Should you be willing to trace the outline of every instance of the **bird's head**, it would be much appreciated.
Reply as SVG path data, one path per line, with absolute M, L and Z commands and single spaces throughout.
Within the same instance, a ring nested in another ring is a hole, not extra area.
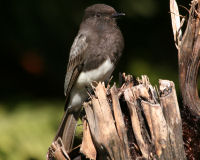
M 91 19 L 95 19 L 97 21 L 115 21 L 115 19 L 125 15 L 124 13 L 120 13 L 116 12 L 116 10 L 112 7 L 108 5 L 102 4 L 95 4 L 91 6 L 89 6 L 89 7 L 85 9 L 85 13 L 83 18 L 84 20 Z

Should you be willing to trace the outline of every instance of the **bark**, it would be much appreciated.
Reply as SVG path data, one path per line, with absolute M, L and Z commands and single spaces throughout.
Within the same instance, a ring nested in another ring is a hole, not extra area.
M 187 22 L 187 26 L 182 38 L 182 34 L 180 22 L 180 18 L 176 18 L 179 16 L 178 8 L 175 0 L 170 0 L 170 5 L 173 33 L 174 33 L 175 45 L 177 46 L 178 50 L 179 75 L 179 82 L 184 105 L 189 107 L 193 114 L 197 116 L 198 117 L 200 117 L 200 101 L 198 93 L 198 87 L 197 83 L 199 66 L 200 60 L 200 6 L 200 2 L 196 0 L 191 1 L 191 7 L 189 11 L 189 17 Z
M 179 109 L 174 84 L 173 82 L 165 80 L 159 80 L 160 86 L 158 91 L 151 85 L 147 77 L 143 75 L 142 79 L 138 79 L 138 85 L 134 86 L 132 82 L 123 83 L 125 84 L 118 90 L 115 85 L 110 89 L 105 87 L 103 83 L 99 83 L 95 90 L 95 96 L 91 96 L 91 102 L 86 103 L 84 106 L 90 129 L 93 142 L 97 151 L 97 155 L 96 159 L 133 159 L 130 153 L 129 142 L 127 140 L 127 126 L 125 125 L 122 110 L 126 107 L 129 112 L 131 122 L 131 126 L 136 142 L 136 147 L 139 151 L 139 156 L 136 158 L 169 160 L 172 159 L 186 159 L 183 145 L 182 134 L 182 126 Z M 120 105 L 119 100 L 127 103 L 124 105 Z
M 182 132 L 182 124 L 174 84 L 173 82 L 166 80 L 159 80 L 159 89 L 157 89 L 151 85 L 147 76 L 143 76 L 134 83 L 132 76 L 123 74 L 122 78 L 124 82 L 120 88 L 117 88 L 115 84 L 110 88 L 110 84 L 106 89 L 105 84 L 100 82 L 94 89 L 94 94 L 90 94 L 90 101 L 83 104 L 86 115 L 83 121 L 83 138 L 81 147 L 76 149 L 78 155 L 72 156 L 72 153 L 66 153 L 63 147 L 61 140 L 50 147 L 51 155 L 57 159 L 63 160 L 66 159 L 83 159 L 78 151 L 80 148 L 80 151 L 86 158 L 96 160 L 117 160 L 146 159 L 151 159 L 166 160 L 177 159 L 182 160 L 186 159 L 183 145 Z

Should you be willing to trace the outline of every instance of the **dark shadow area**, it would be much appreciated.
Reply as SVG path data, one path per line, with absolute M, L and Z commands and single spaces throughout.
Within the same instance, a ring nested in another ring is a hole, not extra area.
M 171 27 L 169 8 L 169 2 L 152 0 L 148 2 L 144 0 L 127 1 L 76 1 L 47 1 L 14 1 L 1 1 L 3 15 L 2 24 L 1 48 L 0 63 L 1 80 L 0 87 L 1 89 L 0 98 L 3 99 L 7 97 L 23 96 L 46 97 L 59 97 L 63 98 L 63 85 L 69 51 L 74 38 L 76 36 L 82 17 L 85 8 L 90 5 L 96 3 L 106 3 L 112 6 L 118 11 L 126 12 L 126 16 L 119 20 L 119 25 L 123 33 L 125 41 L 125 47 L 123 56 L 115 72 L 114 80 L 117 80 L 118 72 L 126 72 L 138 76 L 142 74 L 147 74 L 154 83 L 160 78 L 174 80 L 177 84 L 177 51 L 174 45 Z M 188 7 L 189 1 L 181 4 Z M 188 12 L 183 9 L 184 16 Z

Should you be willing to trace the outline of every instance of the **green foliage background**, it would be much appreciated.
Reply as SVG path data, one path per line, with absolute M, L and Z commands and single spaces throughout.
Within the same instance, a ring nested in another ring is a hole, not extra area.
M 126 13 L 126 16 L 119 20 L 119 25 L 123 33 L 125 41 L 125 47 L 123 56 L 114 74 L 114 81 L 118 81 L 118 72 L 124 72 L 139 76 L 143 74 L 147 74 L 153 84 L 157 84 L 159 78 L 173 80 L 176 84 L 179 93 L 178 84 L 177 51 L 174 45 L 169 12 L 169 1 L 149 0 L 112 0 L 108 1 L 104 0 L 75 0 L 71 1 L 63 0 L 8 0 L 0 2 L 1 12 L 1 17 L 0 56 L 0 156 L 0 160 L 41 160 L 45 158 L 48 147 L 51 143 L 63 113 L 64 100 L 63 87 L 65 73 L 69 50 L 78 29 L 85 8 L 90 5 L 96 3 L 105 3 L 111 5 L 118 11 Z M 190 1 L 179 1 L 178 3 L 187 7 Z M 181 15 L 188 15 L 185 10 L 181 8 Z M 77 135 L 80 138 L 80 128 Z
M 48 146 L 52 140 L 52 139 L 55 134 L 56 125 L 58 122 L 58 117 L 62 116 L 61 109 L 61 103 L 57 101 L 48 101 L 50 102 L 44 101 L 22 101 L 15 104 L 16 109 L 15 107 L 14 111 L 6 110 L 4 109 L 8 106 L 1 104 L 0 119 L 0 142 L 1 140 L 0 147 L 0 159 L 5 160 L 17 160 L 24 159 L 22 160 L 35 159 L 45 159 L 45 155 L 47 151 Z

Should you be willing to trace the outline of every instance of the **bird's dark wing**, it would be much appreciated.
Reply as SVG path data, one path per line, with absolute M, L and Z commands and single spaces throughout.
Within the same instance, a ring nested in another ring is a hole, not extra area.
M 67 71 L 65 79 L 64 88 L 64 93 L 66 97 L 66 104 L 67 102 L 69 97 L 70 92 L 78 77 L 82 69 L 83 62 L 84 56 L 85 51 L 88 45 L 86 37 L 84 34 L 78 34 L 74 41 L 70 51 L 69 62 L 68 61 Z M 67 107 L 67 104 L 65 106 L 65 111 Z

